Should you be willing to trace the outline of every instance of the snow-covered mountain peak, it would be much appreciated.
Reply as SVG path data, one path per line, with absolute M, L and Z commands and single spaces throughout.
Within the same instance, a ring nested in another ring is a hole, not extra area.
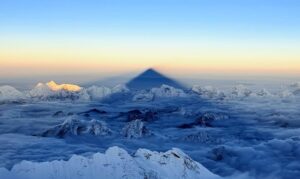
M 0 86 L 0 102 L 3 101 L 16 101 L 20 100 L 25 99 L 25 97 L 22 92 L 19 91 L 13 87 L 12 86 L 4 85 L 5 86 Z
M 56 82 L 52 81 L 49 82 L 45 84 L 51 89 L 51 90 L 56 91 L 62 90 L 76 92 L 76 91 L 80 91 L 82 88 L 80 86 L 73 84 L 57 84 Z
M 115 178 L 131 178 L 142 179 L 147 178 L 152 179 L 175 178 L 194 178 L 213 179 L 222 178 L 211 172 L 199 163 L 193 160 L 180 150 L 178 149 L 173 149 L 166 152 L 157 152 L 144 149 L 140 149 L 132 156 L 124 149 L 117 147 L 111 147 L 104 153 L 97 153 L 90 157 L 91 158 L 76 155 L 72 156 L 68 161 L 56 161 L 36 163 L 28 161 L 24 161 L 16 165 L 9 171 L 4 168 L 0 168 L 0 176 L 9 179 L 21 179 L 25 178 L 38 179 L 42 178 L 46 179 L 50 178 L 63 179 L 85 179 L 108 178 L 106 179 Z

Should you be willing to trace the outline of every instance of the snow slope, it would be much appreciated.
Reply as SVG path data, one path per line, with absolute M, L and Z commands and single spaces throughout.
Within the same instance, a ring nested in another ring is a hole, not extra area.
M 4 86 L 0 86 L 0 103 L 3 102 L 13 102 L 23 100 L 25 99 L 25 96 L 19 91 L 13 87 L 6 85 Z
M 0 168 L 0 177 L 8 179 L 68 179 L 94 179 L 98 178 L 113 179 L 120 178 L 139 179 L 150 178 L 148 179 L 179 178 L 216 179 L 220 177 L 212 173 L 199 163 L 194 161 L 188 156 L 180 150 L 175 148 L 163 153 L 155 152 L 145 149 L 140 149 L 132 156 L 128 154 L 125 150 L 118 147 L 110 147 L 104 154 L 100 153 L 94 154 L 91 158 L 75 155 L 71 157 L 68 161 L 53 161 L 49 162 L 35 163 L 28 161 L 24 161 L 16 165 L 9 171 L 4 168 Z

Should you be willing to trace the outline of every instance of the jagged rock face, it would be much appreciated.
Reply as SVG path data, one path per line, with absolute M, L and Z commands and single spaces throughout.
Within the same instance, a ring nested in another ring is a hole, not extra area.
M 147 161 L 143 163 L 151 163 L 153 164 L 148 166 L 144 164 L 144 166 L 148 168 L 147 169 L 145 173 L 147 177 L 144 178 L 184 178 L 208 178 L 206 179 L 213 178 L 218 178 L 218 176 L 211 176 L 209 173 L 207 176 L 207 171 L 201 171 L 203 172 L 198 171 L 204 166 L 199 165 L 198 163 L 194 161 L 188 156 L 178 149 L 173 149 L 164 153 L 153 152 L 149 150 L 145 149 L 139 149 L 134 155 L 134 156 L 138 162 L 138 163 L 142 163 L 142 161 Z M 158 174 L 157 171 L 159 171 L 167 169 L 168 168 L 173 168 L 172 172 L 172 176 L 166 173 L 167 174 Z M 192 172 L 194 174 L 191 174 L 191 170 Z M 199 176 L 202 175 L 202 177 Z
M 91 121 L 91 125 L 87 126 L 87 128 L 86 132 L 93 135 L 97 136 L 101 136 L 110 135 L 112 132 L 103 121 L 98 121 L 94 119 Z
M 127 123 L 123 128 L 121 132 L 124 137 L 129 138 L 140 138 L 145 136 L 150 135 L 150 131 L 146 128 L 145 123 L 140 120 L 137 119 Z
M 79 119 L 74 116 L 69 116 L 63 123 L 48 130 L 43 133 L 42 134 L 43 137 L 64 137 L 68 135 L 78 135 L 89 134 L 97 136 L 110 135 L 112 132 L 106 125 L 103 121 L 98 121 L 94 119 L 90 121 L 84 121 Z
M 7 179 L 22 179 L 26 178 L 35 179 L 84 179 L 95 179 L 101 178 L 114 179 L 118 178 L 139 179 L 157 179 L 174 178 L 189 179 L 193 178 L 214 179 L 222 178 L 207 170 L 204 166 L 193 160 L 179 149 L 174 148 L 166 152 L 158 152 L 142 149 L 137 150 L 133 156 L 129 155 L 125 150 L 118 147 L 111 147 L 104 153 L 97 153 L 90 157 L 86 157 L 75 155 L 66 161 L 56 161 L 36 163 L 28 161 L 24 161 L 16 165 L 9 171 L 4 168 L 0 168 L 0 176 Z

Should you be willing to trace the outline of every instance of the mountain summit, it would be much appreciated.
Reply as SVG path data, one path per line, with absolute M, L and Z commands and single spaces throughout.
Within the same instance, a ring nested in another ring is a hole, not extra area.
M 164 84 L 167 85 L 171 86 L 176 88 L 185 89 L 185 87 L 175 80 L 168 77 L 160 73 L 154 69 L 150 68 L 151 69 L 148 69 L 131 80 L 125 85 L 131 89 L 139 90 L 144 89 L 149 89 L 155 87 L 159 87 Z

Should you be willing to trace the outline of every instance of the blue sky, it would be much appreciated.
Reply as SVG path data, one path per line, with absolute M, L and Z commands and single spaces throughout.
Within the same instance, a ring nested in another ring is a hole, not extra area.
M 39 61 L 47 62 L 56 70 L 57 66 L 63 67 L 63 64 L 51 64 L 56 58 L 67 63 L 73 59 L 77 59 L 77 67 L 87 63 L 93 63 L 102 67 L 109 67 L 119 69 L 118 62 L 123 56 L 129 67 L 137 64 L 133 69 L 170 64 L 175 64 L 179 61 L 178 66 L 187 66 L 183 71 L 195 65 L 192 71 L 202 70 L 229 71 L 243 71 L 244 66 L 251 66 L 251 71 L 259 61 L 267 61 L 266 66 L 270 66 L 270 69 L 259 69 L 256 71 L 267 71 L 279 73 L 284 62 L 283 73 L 300 69 L 300 63 L 296 60 L 300 58 L 300 1 L 296 0 L 200 0 L 196 1 L 160 0 L 130 0 L 126 1 L 116 0 L 83 1 L 75 0 L 1 0 L 0 5 L 0 59 L 3 69 L 2 75 L 10 76 L 9 71 L 20 69 L 17 65 L 26 61 L 31 62 L 31 66 L 22 66 L 24 73 L 28 74 L 36 69 L 32 67 L 41 65 L 40 69 L 45 68 Z M 227 69 L 231 64 L 236 64 L 237 68 Z M 179 67 L 173 68 L 180 71 Z M 112 64 L 106 64 L 109 60 Z M 228 65 L 223 65 L 228 61 Z M 65 53 L 59 52 L 65 50 Z
M 149 35 L 157 36 L 161 35 L 192 36 L 196 35 L 199 36 L 206 35 L 226 38 L 226 36 L 232 37 L 275 38 L 299 38 L 300 22 L 300 2 L 296 0 L 210 0 L 187 1 L 155 0 L 142 1 L 138 0 L 120 1 L 111 0 L 101 1 L 57 0 L 45 0 L 41 1 L 31 0 L 5 0 L 0 2 L 0 19 L 2 32 L 11 33 L 78 33 L 90 33 L 95 34 L 104 33 L 108 35 Z

